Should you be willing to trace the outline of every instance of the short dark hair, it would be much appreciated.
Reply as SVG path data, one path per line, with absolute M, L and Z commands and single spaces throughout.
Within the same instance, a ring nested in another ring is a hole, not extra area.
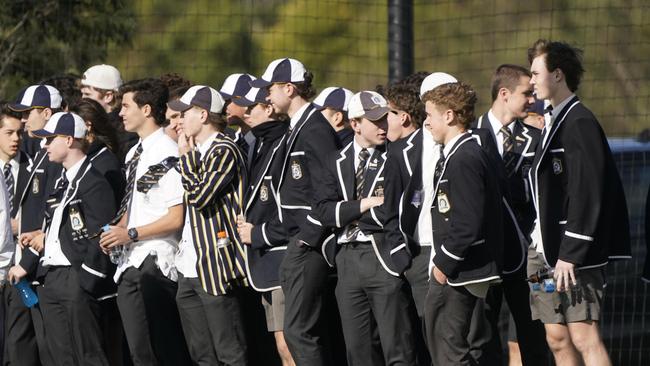
M 208 115 L 207 122 L 211 125 L 217 129 L 217 131 L 222 132 L 224 131 L 228 124 L 224 114 L 223 113 L 219 113 L 209 112 L 208 110 Z
M 39 84 L 44 84 L 53 86 L 59 91 L 62 97 L 62 102 L 61 109 L 65 109 L 77 103 L 82 98 L 82 94 L 79 87 L 79 76 L 67 73 L 69 74 L 63 74 L 55 75 L 41 81 Z
M 175 73 L 165 73 L 160 76 L 160 80 L 166 85 L 170 92 L 175 89 L 184 87 L 188 88 L 191 86 L 191 82 L 179 74 L 174 72 Z
M 510 91 L 513 92 L 519 84 L 521 77 L 531 77 L 531 72 L 522 66 L 510 64 L 502 64 L 496 69 L 491 82 L 491 91 L 492 101 L 495 101 L 501 88 L 506 88 Z
M 532 47 L 528 49 L 528 61 L 532 64 L 534 58 L 542 55 L 546 55 L 545 60 L 545 64 L 548 71 L 551 72 L 559 68 L 563 72 L 568 87 L 573 93 L 577 90 L 583 75 L 585 71 L 582 65 L 582 57 L 583 51 L 568 44 L 563 42 L 552 41 L 540 39 L 534 43 Z
M 304 99 L 309 100 L 313 98 L 316 94 L 316 90 L 312 84 L 313 78 L 313 74 L 309 71 L 304 72 L 304 81 L 300 82 L 292 83 L 296 88 L 298 95 Z
M 187 86 L 183 86 L 171 88 L 169 88 L 169 94 L 168 101 L 171 101 L 179 99 L 188 91 L 190 87 L 188 84 Z
M 476 92 L 472 89 L 470 85 L 462 82 L 455 82 L 441 85 L 425 93 L 422 97 L 423 102 L 429 101 L 437 106 L 453 110 L 456 117 L 455 120 L 466 129 L 470 127 L 471 122 L 475 120 L 474 109 L 477 99 Z
M 2 128 L 4 124 L 4 118 L 5 116 L 17 119 L 20 121 L 22 118 L 22 113 L 20 112 L 13 111 L 13 110 L 9 108 L 9 106 L 8 102 L 4 101 L 0 101 L 0 128 Z
M 426 117 L 424 105 L 419 95 L 419 87 L 414 83 L 405 81 L 401 81 L 390 85 L 384 89 L 384 95 L 389 102 L 394 105 L 400 110 L 404 111 L 409 114 L 413 123 L 419 128 Z
M 168 89 L 160 79 L 148 78 L 130 81 L 124 84 L 120 87 L 119 92 L 121 96 L 130 92 L 134 93 L 133 99 L 138 106 L 142 107 L 145 105 L 149 105 L 152 111 L 152 115 L 157 125 L 162 126 L 165 122 L 166 104 L 168 100 Z

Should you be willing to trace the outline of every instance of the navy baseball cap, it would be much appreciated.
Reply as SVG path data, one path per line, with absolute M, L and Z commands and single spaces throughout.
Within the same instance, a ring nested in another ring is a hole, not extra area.
M 51 117 L 46 124 L 43 129 L 38 130 L 31 132 L 35 137 L 46 138 L 56 136 L 68 136 L 81 139 L 85 137 L 87 132 L 87 128 L 83 119 L 78 115 L 74 113 L 64 112 L 58 112 Z
M 250 82 L 256 78 L 249 74 L 236 73 L 228 76 L 225 80 L 219 92 L 226 101 L 231 99 L 242 98 L 250 91 L 251 87 Z
M 337 111 L 348 112 L 348 105 L 353 94 L 350 90 L 340 87 L 328 87 L 323 90 L 314 100 L 312 103 L 316 108 L 318 110 L 322 110 L 329 107 Z
M 32 85 L 22 90 L 18 95 L 15 102 L 9 104 L 9 108 L 15 111 L 21 112 L 36 108 L 49 108 L 56 109 L 61 107 L 62 99 L 60 92 L 55 88 L 53 86 L 41 84 L 42 85 Z
M 222 113 L 225 102 L 221 94 L 214 89 L 208 86 L 196 85 L 189 88 L 180 99 L 174 100 L 167 103 L 168 107 L 172 110 L 182 112 L 187 110 L 194 106 L 196 106 L 207 110 L 213 113 Z
M 232 99 L 233 103 L 243 107 L 246 107 L 261 103 L 266 104 L 270 103 L 266 99 L 269 94 L 267 88 L 251 88 L 249 92 L 242 98 Z
M 544 115 L 544 109 L 545 109 L 544 105 L 544 101 L 542 100 L 535 99 L 535 103 L 534 103 L 529 107 L 528 112 L 530 114 L 536 114 L 542 116 Z
M 304 65 L 299 61 L 291 58 L 284 58 L 280 59 L 277 59 L 271 62 L 262 76 L 258 79 L 251 81 L 250 86 L 258 88 L 264 88 L 274 83 L 295 83 L 304 82 L 305 80 L 304 76 L 306 72 Z

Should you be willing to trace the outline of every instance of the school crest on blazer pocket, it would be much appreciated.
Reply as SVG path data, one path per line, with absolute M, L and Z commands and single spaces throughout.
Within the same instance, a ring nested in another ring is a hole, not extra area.
M 268 201 L 269 195 L 268 189 L 267 185 L 263 183 L 260 188 L 260 199 L 263 203 L 264 202 Z
M 373 195 L 377 197 L 383 197 L 384 195 L 384 189 L 382 185 L 378 185 L 375 189 Z
M 439 192 L 437 196 L 437 203 L 438 211 L 443 214 L 449 212 L 451 208 L 449 200 L 445 192 Z
M 552 165 L 553 173 L 556 175 L 558 175 L 562 173 L 563 172 L 563 168 L 561 159 L 557 158 L 553 158 L 552 161 Z
M 298 180 L 302 178 L 303 174 L 302 172 L 302 168 L 300 164 L 297 160 L 293 160 L 291 166 L 292 179 Z
M 32 184 L 32 193 L 34 194 L 38 194 L 40 190 L 40 184 L 39 178 L 38 176 L 34 176 Z
M 72 207 L 69 210 L 69 215 L 70 219 L 71 227 L 74 231 L 78 231 L 82 230 L 85 226 L 83 219 L 80 213 L 76 208 Z

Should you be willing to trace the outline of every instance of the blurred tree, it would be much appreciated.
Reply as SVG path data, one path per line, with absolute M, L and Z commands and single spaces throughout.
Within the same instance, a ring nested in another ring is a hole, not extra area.
M 5 0 L 0 7 L 0 94 L 5 98 L 13 98 L 19 89 L 27 85 L 56 74 L 69 73 L 80 74 L 89 64 L 102 62 L 106 57 L 109 43 L 128 44 L 135 28 L 135 20 L 131 10 L 123 0 Z

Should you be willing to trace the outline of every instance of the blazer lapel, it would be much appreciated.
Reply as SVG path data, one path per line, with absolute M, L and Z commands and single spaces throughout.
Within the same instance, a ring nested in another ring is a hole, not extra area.
M 514 170 L 518 170 L 526 155 L 532 143 L 533 138 L 529 134 L 529 129 L 524 123 L 517 119 L 514 123 L 514 127 L 513 136 L 515 140 L 514 151 L 518 155 L 518 160 Z
M 286 134 L 275 142 L 271 150 L 267 155 L 263 163 L 264 168 L 258 172 L 258 176 L 254 177 L 251 177 L 252 189 L 249 194 L 246 205 L 246 211 L 248 210 L 254 201 L 260 186 L 263 181 L 273 162 L 275 157 L 284 145 L 287 136 Z
M 278 184 L 278 191 L 283 181 L 286 166 L 293 146 L 298 136 L 300 131 L 307 121 L 315 111 L 314 105 L 309 104 L 303 113 L 301 117 L 294 127 L 290 131 L 289 136 L 286 143 L 286 149 L 284 154 L 284 158 L 282 166 L 282 170 Z
M 340 152 L 340 156 L 336 161 L 337 177 L 344 200 L 352 200 L 354 196 L 356 167 L 354 165 L 354 159 L 355 161 L 353 142 L 351 142 Z

